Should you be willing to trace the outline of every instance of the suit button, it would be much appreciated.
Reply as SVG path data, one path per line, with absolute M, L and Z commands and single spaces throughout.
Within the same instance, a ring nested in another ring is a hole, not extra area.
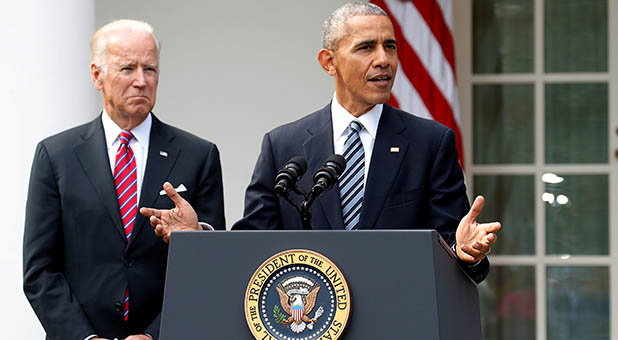
M 128 268 L 132 267 L 134 263 L 131 259 L 124 259 L 124 265 Z
M 117 312 L 121 312 L 123 309 L 123 304 L 119 302 L 116 302 L 115 305 L 115 311 Z

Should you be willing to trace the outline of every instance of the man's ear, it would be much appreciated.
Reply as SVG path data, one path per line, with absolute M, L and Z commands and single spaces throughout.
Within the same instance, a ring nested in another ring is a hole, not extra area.
M 102 72 L 101 68 L 96 65 L 93 62 L 90 66 L 91 79 L 94 85 L 97 90 L 102 90 L 103 86 L 102 79 Z
M 330 76 L 335 76 L 336 74 L 335 61 L 335 52 L 331 50 L 325 49 L 321 49 L 318 54 L 318 60 L 321 66 Z

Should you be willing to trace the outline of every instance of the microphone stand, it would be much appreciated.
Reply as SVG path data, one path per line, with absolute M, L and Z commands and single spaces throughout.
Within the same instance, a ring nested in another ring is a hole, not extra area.
M 311 230 L 313 229 L 311 225 L 311 204 L 309 204 L 306 200 L 301 203 L 301 207 L 299 211 L 301 219 L 302 227 L 303 230 Z
M 311 217 L 312 215 L 311 210 L 311 206 L 313 202 L 317 196 L 311 198 L 313 192 L 306 193 L 302 190 L 296 186 L 291 190 L 304 198 L 303 202 L 301 202 L 300 206 L 293 200 L 289 196 L 289 192 L 277 193 L 288 202 L 296 209 L 300 217 L 303 230 L 312 230 L 311 222 Z
M 310 222 L 312 216 L 311 207 L 314 202 L 324 191 L 321 186 L 314 186 L 310 192 L 303 195 L 305 199 L 301 204 L 299 212 L 300 213 L 303 230 L 311 230 L 313 229 Z
M 331 155 L 326 161 L 322 167 L 314 175 L 314 180 L 315 184 L 309 192 L 305 192 L 298 187 L 296 182 L 291 189 L 293 191 L 300 196 L 304 198 L 299 207 L 289 196 L 287 188 L 278 191 L 275 185 L 275 192 L 295 207 L 301 219 L 302 230 L 312 230 L 311 219 L 312 215 L 311 206 L 317 198 L 327 190 L 331 188 L 345 168 L 346 162 L 343 156 L 339 155 Z

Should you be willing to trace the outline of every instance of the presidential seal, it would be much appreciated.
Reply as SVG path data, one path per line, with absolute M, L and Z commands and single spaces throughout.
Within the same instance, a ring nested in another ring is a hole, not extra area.
M 266 340 L 335 340 L 340 338 L 344 332 L 350 313 L 350 292 L 343 274 L 335 264 L 323 255 L 313 251 L 301 249 L 282 251 L 267 260 L 255 271 L 249 282 L 245 296 L 245 315 L 247 323 L 255 339 Z

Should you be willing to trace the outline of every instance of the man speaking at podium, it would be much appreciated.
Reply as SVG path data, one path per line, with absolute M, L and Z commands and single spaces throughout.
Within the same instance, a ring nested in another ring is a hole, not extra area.
M 301 221 L 295 208 L 276 195 L 274 190 L 276 173 L 295 155 L 308 159 L 308 169 L 315 172 L 332 153 L 343 154 L 348 164 L 336 186 L 316 201 L 311 222 L 315 229 L 435 229 L 456 252 L 465 269 L 475 281 L 480 282 L 488 274 L 489 264 L 486 258 L 501 226 L 498 222 L 482 224 L 475 221 L 484 204 L 484 197 L 476 197 L 471 209 L 467 198 L 463 173 L 458 161 L 454 132 L 437 122 L 420 118 L 387 105 L 398 65 L 396 41 L 391 21 L 381 8 L 371 3 L 351 3 L 338 8 L 326 20 L 323 27 L 323 47 L 318 54 L 318 60 L 323 69 L 334 78 L 336 92 L 331 102 L 323 108 L 294 122 L 278 127 L 265 135 L 260 155 L 246 193 L 244 217 L 234 225 L 233 229 L 301 229 Z M 178 197 L 167 184 L 164 188 L 177 204 L 175 209 L 168 211 L 142 209 L 143 214 L 150 216 L 157 235 L 168 238 L 171 230 L 198 229 L 197 221 L 189 206 Z

